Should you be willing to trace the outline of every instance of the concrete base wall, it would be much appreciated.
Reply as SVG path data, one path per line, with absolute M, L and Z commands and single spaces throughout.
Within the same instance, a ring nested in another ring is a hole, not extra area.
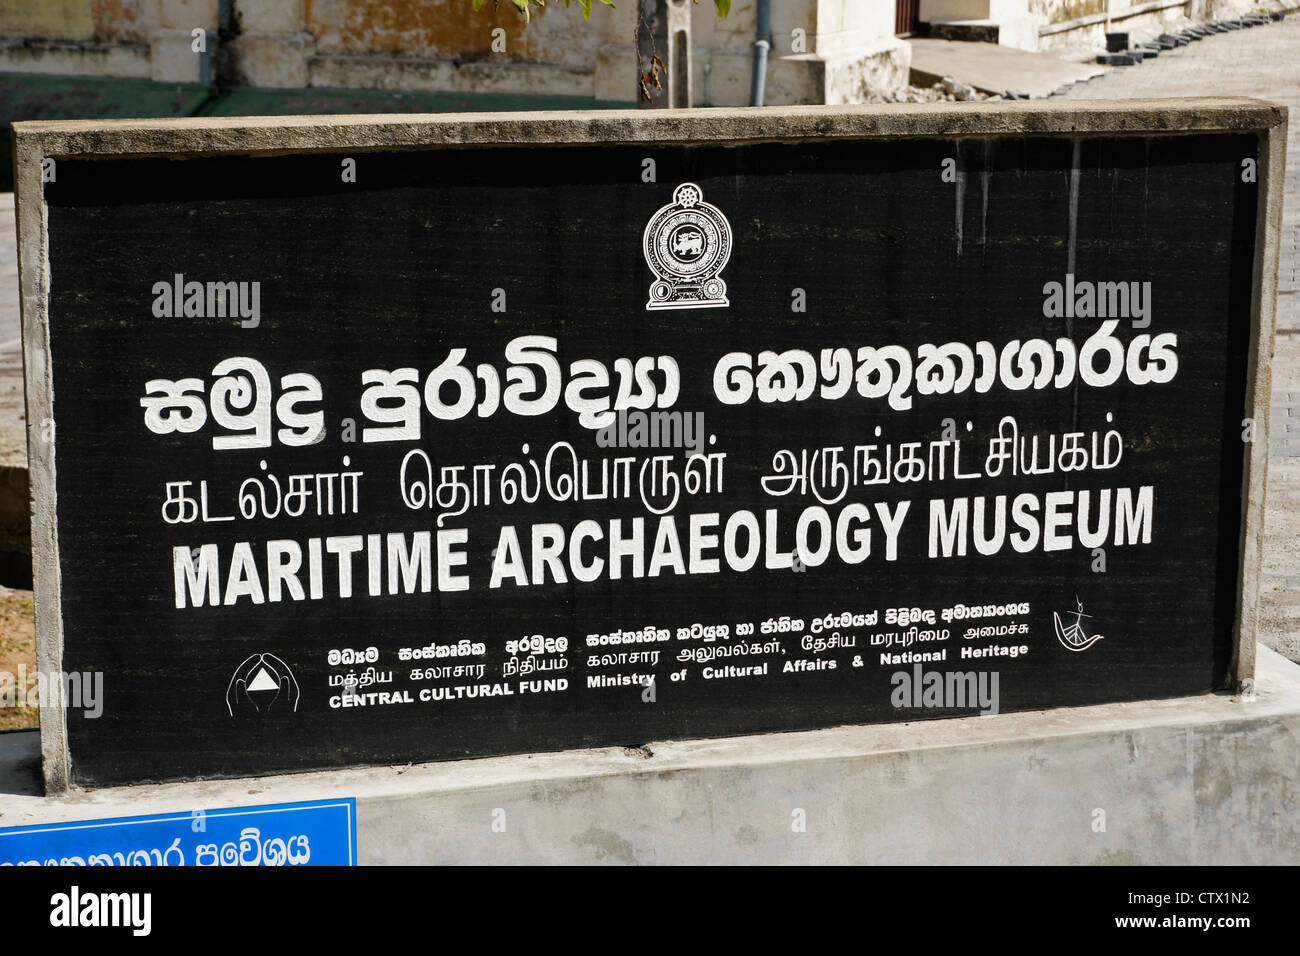
M 1017 17 L 1000 20 L 985 19 L 969 20 L 937 19 L 929 21 L 929 37 L 961 41 L 986 42 L 1029 51 L 1037 51 L 1039 46 L 1037 22 L 1029 17 Z
M 835 54 L 809 53 L 774 57 L 769 61 L 765 101 L 769 105 L 798 105 L 803 104 L 846 105 L 870 102 L 873 95 L 881 95 L 906 85 L 911 65 L 911 48 L 905 41 L 890 37 L 877 40 L 852 52 Z M 697 56 L 694 61 L 696 105 L 719 106 L 740 106 L 749 104 L 752 63 L 749 53 L 714 53 Z
M 911 47 L 904 41 L 890 37 L 879 39 L 852 52 L 828 56 L 818 54 L 796 55 L 777 58 L 769 64 L 768 89 L 776 92 L 780 98 L 768 97 L 768 101 L 773 103 L 843 105 L 870 102 L 871 97 L 895 90 L 907 84 L 911 61 Z
M 1300 8 L 1300 0 L 1111 0 L 931 0 L 921 0 L 920 19 L 929 25 L 930 36 L 944 39 L 996 43 L 1000 45 L 1070 57 L 1091 55 L 1104 48 L 1107 30 L 1152 37 L 1190 23 L 1231 19 L 1259 10 L 1284 11 Z
M 66 75 L 77 75 L 148 79 L 151 74 L 151 50 L 149 45 L 136 43 L 80 43 L 57 41 L 27 41 L 16 39 L 0 39 L 0 71 Z
M 1300 853 L 1300 667 L 1261 647 L 1255 698 L 1209 696 L 1018 714 L 729 739 L 657 743 L 634 749 L 606 749 L 423 765 L 80 792 L 56 800 L 39 796 L 39 744 L 35 734 L 0 734 L 0 810 L 7 825 L 350 796 L 357 797 L 359 854 L 362 864 L 507 863 L 1294 864 Z
M 550 95 L 592 96 L 593 70 L 543 64 L 522 64 L 488 60 L 431 60 L 394 56 L 371 56 L 317 55 L 307 63 L 309 86 L 327 88 L 344 88 Z M 619 101 L 633 102 L 632 83 L 623 83 Z
M 1127 32 L 1135 36 L 1154 37 L 1164 32 L 1175 32 L 1189 23 L 1223 18 L 1209 15 L 1197 16 L 1194 10 L 1190 18 L 1187 4 L 1180 4 L 1152 10 L 1134 15 L 1124 16 L 1122 10 L 1117 11 L 1118 15 L 1113 16 L 1108 27 L 1106 21 L 1084 24 L 1058 32 L 1044 33 L 1041 25 L 1038 39 L 1039 51 L 1066 56 L 1075 54 L 1089 55 L 1105 49 L 1105 35 L 1108 29 L 1113 32 Z

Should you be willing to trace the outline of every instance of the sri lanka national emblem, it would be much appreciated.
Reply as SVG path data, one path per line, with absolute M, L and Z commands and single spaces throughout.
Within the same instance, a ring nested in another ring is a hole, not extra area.
M 732 245 L 732 234 L 727 218 L 714 206 L 704 202 L 702 189 L 694 183 L 683 183 L 674 190 L 673 203 L 660 209 L 651 219 L 644 232 L 643 247 L 647 263 L 657 278 L 650 286 L 647 310 L 727 307 L 726 284 L 720 276 L 728 261 Z

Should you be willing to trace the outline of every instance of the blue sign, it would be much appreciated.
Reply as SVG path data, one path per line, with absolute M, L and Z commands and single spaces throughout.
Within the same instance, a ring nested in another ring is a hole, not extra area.
M 356 864 L 356 799 L 341 799 L 37 825 L 0 829 L 0 866 L 19 865 L 159 866 L 287 866 L 318 865 L 351 866 Z

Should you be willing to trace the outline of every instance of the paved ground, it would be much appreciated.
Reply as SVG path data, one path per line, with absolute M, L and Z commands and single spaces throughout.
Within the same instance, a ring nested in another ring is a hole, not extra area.
M 1274 359 L 1269 479 L 1266 504 L 1264 573 L 1261 591 L 1262 642 L 1300 663 L 1300 251 L 1297 247 L 1300 236 L 1300 17 L 1298 13 L 1279 23 L 1238 32 L 1216 35 L 1136 67 L 1118 68 L 1097 79 L 1078 84 L 1062 95 L 1069 99 L 1109 99 L 1219 95 L 1246 95 L 1281 103 L 1290 109 L 1283 244 Z
M 966 83 L 983 92 L 998 94 L 1014 91 L 1036 98 L 1047 96 L 1061 87 L 1105 74 L 1111 69 L 1097 64 L 1073 62 L 1046 54 L 1030 52 L 996 44 L 979 42 L 956 42 L 942 39 L 914 38 L 909 41 L 912 49 L 911 83 L 927 87 L 945 76 Z

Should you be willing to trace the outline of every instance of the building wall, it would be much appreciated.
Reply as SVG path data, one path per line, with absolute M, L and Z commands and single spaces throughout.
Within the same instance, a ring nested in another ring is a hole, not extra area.
M 470 0 L 231 0 L 232 22 L 219 24 L 220 0 L 0 0 L 0 70 L 151 78 L 167 82 L 200 82 L 209 76 L 219 83 L 291 88 L 332 87 L 579 96 L 633 103 L 638 79 L 634 41 L 638 0 L 621 0 L 614 9 L 595 3 L 591 23 L 584 23 L 578 7 L 551 2 L 526 24 L 508 0 L 473 13 Z M 893 37 L 894 0 L 772 0 L 772 37 L 766 103 L 859 103 L 907 83 L 911 47 Z M 667 0 L 680 5 L 690 24 L 692 57 L 691 100 L 694 105 L 743 105 L 749 102 L 757 0 L 735 0 L 730 17 L 719 21 L 709 0 Z M 1105 24 L 1040 35 L 1041 28 L 1105 12 L 1108 0 L 922 0 L 922 20 L 969 19 L 1001 22 L 1003 44 L 1054 50 L 1099 45 Z M 1187 15 L 1194 18 L 1230 16 L 1250 8 L 1256 0 L 1186 0 L 1156 13 L 1127 19 L 1122 14 L 1140 0 L 1109 0 L 1116 29 L 1139 29 Z M 193 51 L 195 29 L 206 30 L 207 60 Z
M 92 39 L 95 24 L 92 8 L 92 0 L 0 0 L 0 37 L 35 37 L 73 41 Z
M 839 104 L 860 102 L 906 85 L 910 66 L 910 46 L 893 37 L 894 0 L 771 0 L 772 38 L 765 103 L 774 104 L 816 103 Z M 727 19 L 719 21 L 707 0 L 702 0 L 692 19 L 696 105 L 737 106 L 749 104 L 756 25 L 756 0 L 736 0 Z
M 168 82 L 199 82 L 209 75 L 224 83 L 293 88 L 312 86 L 581 96 L 634 103 L 638 77 L 634 40 L 638 0 L 621 0 L 614 9 L 596 3 L 590 23 L 585 23 L 576 4 L 567 10 L 557 2 L 535 11 L 527 24 L 508 0 L 472 12 L 470 0 L 231 0 L 232 21 L 219 25 L 220 0 L 0 0 L 0 69 L 148 78 Z M 906 83 L 910 49 L 892 37 L 893 0 L 772 0 L 773 41 L 767 103 L 854 102 Z M 736 0 L 729 17 L 719 22 L 711 3 L 673 0 L 691 26 L 694 104 L 738 105 L 748 103 L 755 34 L 756 0 Z M 207 60 L 194 51 L 194 29 L 204 29 Z
M 505 29 L 505 59 L 589 67 L 601 40 L 601 10 L 593 11 L 593 25 L 584 24 L 578 10 L 555 3 L 534 12 L 527 25 L 511 4 L 505 2 L 495 9 L 489 1 L 481 11 L 473 13 L 469 0 L 287 0 L 286 7 L 299 2 L 304 9 L 295 29 L 303 29 L 315 38 L 317 53 L 358 55 L 375 54 L 431 58 L 493 57 L 493 29 Z
M 87 0 L 92 14 L 94 36 L 99 40 L 148 44 L 154 31 L 162 27 L 162 12 L 160 0 Z M 2 31 L 5 36 L 11 35 L 6 31 Z

